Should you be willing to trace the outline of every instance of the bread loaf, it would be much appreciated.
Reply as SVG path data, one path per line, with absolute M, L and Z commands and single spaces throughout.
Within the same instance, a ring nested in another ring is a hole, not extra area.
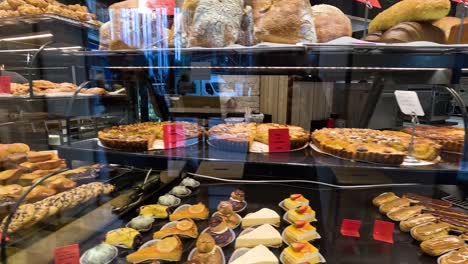
M 461 19 L 456 17 L 445 17 L 441 19 L 434 22 L 433 25 L 439 28 L 444 32 L 445 36 L 445 43 L 448 44 L 468 44 L 468 18 L 464 19 L 462 35 L 460 43 L 458 43 L 458 37 L 460 26 Z
M 437 20 L 446 16 L 449 12 L 451 7 L 450 0 L 405 0 L 399 2 L 382 12 L 373 19 L 369 25 L 369 33 L 380 31 L 384 31 L 402 22 L 411 21 L 416 21 L 416 22 Z
M 252 2 L 254 15 L 255 29 L 255 35 L 258 40 L 268 42 L 295 44 L 301 42 L 313 43 L 317 42 L 317 38 L 315 30 L 314 20 L 312 14 L 311 6 L 309 0 L 257 0 Z
M 403 22 L 386 31 L 381 37 L 380 42 L 391 43 L 404 43 L 418 41 L 428 41 L 442 44 L 446 42 L 445 41 L 444 33 L 438 28 L 429 23 L 409 22 Z
M 338 38 L 346 36 L 351 37 L 352 33 L 352 25 L 350 19 L 339 9 L 333 6 L 329 5 L 322 4 L 318 5 L 312 6 L 312 14 L 314 21 L 318 43 L 322 43 L 327 42 Z

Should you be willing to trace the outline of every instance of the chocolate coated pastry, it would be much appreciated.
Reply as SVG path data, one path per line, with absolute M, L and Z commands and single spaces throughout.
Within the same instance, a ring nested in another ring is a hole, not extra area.
M 422 203 L 439 206 L 448 208 L 452 206 L 453 205 L 449 202 L 437 199 L 434 199 L 416 194 L 412 193 L 406 193 L 402 196 L 405 198 L 406 198 L 410 199 L 413 203 Z

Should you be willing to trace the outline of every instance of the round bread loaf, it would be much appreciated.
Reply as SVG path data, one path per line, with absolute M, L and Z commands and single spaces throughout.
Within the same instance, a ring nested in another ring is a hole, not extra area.
M 350 37 L 352 34 L 352 25 L 350 19 L 339 9 L 333 6 L 324 4 L 312 6 L 312 13 L 314 20 L 316 31 L 317 39 L 319 43 L 323 43 L 342 37 L 346 36 Z

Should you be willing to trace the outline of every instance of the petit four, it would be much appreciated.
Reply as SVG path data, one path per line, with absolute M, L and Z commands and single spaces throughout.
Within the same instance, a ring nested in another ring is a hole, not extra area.
M 200 182 L 197 181 L 191 178 L 188 177 L 183 179 L 180 185 L 183 186 L 191 188 L 196 188 L 200 186 Z
M 445 255 L 441 257 L 440 256 L 439 263 L 442 264 L 463 264 L 468 263 L 468 246 L 466 246 L 456 251 L 454 251 Z
M 419 241 L 425 241 L 436 237 L 447 236 L 450 228 L 450 225 L 446 223 L 441 222 L 439 223 L 431 223 L 418 226 L 415 227 L 410 230 L 411 234 L 413 238 Z
M 108 232 L 107 231 L 105 242 L 111 245 L 128 248 L 132 248 L 136 249 L 140 246 L 142 242 L 142 238 L 140 234 L 137 230 L 130 228 L 120 228 L 118 229 L 112 230 Z
M 264 224 L 270 224 L 275 226 L 279 226 L 280 222 L 280 216 L 276 212 L 272 210 L 267 208 L 264 208 L 256 212 L 248 214 L 242 219 L 242 228 L 252 227 L 257 226 Z
M 190 219 L 183 219 L 183 220 L 172 222 L 164 226 L 161 230 L 154 233 L 153 236 L 154 239 L 159 239 L 172 235 L 182 235 L 190 237 L 195 238 L 198 236 L 198 229 L 195 223 Z
M 139 231 L 145 231 L 150 229 L 151 228 L 154 221 L 154 218 L 151 216 L 145 215 L 141 215 L 132 219 L 127 225 L 127 227 L 135 229 Z
M 379 207 L 379 211 L 382 213 L 386 214 L 393 210 L 398 209 L 402 207 L 405 207 L 410 206 L 410 200 L 405 198 L 398 198 L 391 201 L 384 203 Z
M 268 248 L 263 245 L 259 245 L 251 249 L 241 256 L 229 264 L 277 264 L 279 263 L 278 259 Z
M 170 207 L 178 205 L 179 202 L 180 204 L 180 199 L 175 196 L 170 194 L 165 194 L 167 195 L 160 196 L 158 199 L 158 204 L 159 204 Z
M 409 232 L 412 228 L 422 224 L 434 222 L 438 220 L 439 219 L 435 216 L 431 214 L 419 214 L 421 215 L 416 215 L 405 220 L 400 222 L 400 230 L 404 232 Z
M 197 261 L 194 263 L 205 264 L 223 264 L 223 255 L 222 251 L 216 244 L 214 239 L 207 233 L 202 233 L 197 240 L 196 245 L 195 251 L 190 261 Z
M 448 236 L 445 236 L 433 238 L 429 240 L 423 241 L 420 245 L 421 249 L 427 254 L 433 256 L 439 256 L 445 253 L 450 251 L 459 249 L 465 246 L 465 241 L 460 238 L 456 236 L 450 235 L 446 235 Z
M 140 215 L 151 216 L 155 218 L 162 219 L 168 218 L 169 214 L 167 210 L 169 208 L 166 206 L 161 205 L 157 204 L 149 205 L 141 206 L 140 209 Z
M 385 192 L 376 197 L 372 200 L 373 205 L 379 207 L 383 204 L 399 198 L 399 197 L 394 194 L 396 193 L 390 192 Z
M 284 236 L 288 243 L 302 241 L 309 241 L 313 240 L 317 238 L 317 233 L 316 228 L 309 223 L 309 222 L 302 220 L 297 220 L 299 221 L 295 221 L 293 225 L 288 226 L 284 231 Z
M 176 261 L 180 261 L 183 252 L 183 248 L 181 240 L 176 236 L 172 236 L 163 239 L 159 241 L 153 245 L 143 248 L 142 248 L 135 252 L 130 254 L 126 256 L 127 261 L 133 263 L 139 263 L 148 260 L 159 260 Z
M 215 241 L 218 246 L 222 247 L 227 245 L 235 239 L 234 234 L 230 228 L 229 229 L 227 225 L 223 218 L 222 218 L 218 216 L 215 216 L 210 219 L 209 224 L 208 231 L 207 231 Z
M 288 247 L 283 251 L 284 262 L 282 263 L 289 264 L 293 264 L 308 263 L 312 264 L 320 262 L 320 258 L 319 254 L 318 249 L 314 247 L 314 246 L 307 242 L 294 242 Z
M 240 216 L 233 211 L 232 204 L 226 201 L 222 201 L 224 202 L 220 202 L 217 208 L 219 210 L 212 216 L 217 216 L 222 217 L 225 221 L 229 228 L 236 228 L 240 223 L 242 219 Z
M 103 264 L 110 263 L 118 254 L 118 250 L 113 246 L 109 244 L 103 243 L 102 243 L 85 252 L 80 260 L 81 264 Z
M 412 216 L 413 216 L 420 213 L 424 208 L 424 206 L 414 205 L 416 206 L 403 207 L 392 211 L 387 214 L 387 217 L 394 221 L 402 221 L 406 220 Z
M 241 190 L 238 189 L 234 191 L 231 194 L 229 201 L 232 205 L 234 213 L 235 212 L 240 212 L 244 210 L 247 204 L 245 200 L 245 192 Z
M 309 205 L 309 201 L 301 194 L 293 194 L 288 198 L 283 201 L 283 206 L 287 209 L 289 210 L 294 209 L 298 207 L 304 206 L 308 206 Z
M 296 221 L 301 220 L 309 222 L 316 221 L 315 211 L 309 206 L 302 206 L 295 209 L 292 209 L 287 212 L 287 218 L 292 224 Z
M 187 187 L 183 186 L 175 186 L 171 191 L 170 193 L 173 195 L 181 197 L 187 196 L 191 194 L 191 192 Z
M 169 216 L 170 221 L 174 221 L 179 220 L 184 218 L 188 218 L 198 220 L 203 220 L 208 219 L 209 213 L 209 211 L 207 207 L 202 203 L 198 203 L 198 204 L 187 206 L 183 206 L 183 208 L 181 208 L 182 206 L 175 210 L 174 213 Z
M 241 248 L 243 247 L 247 248 L 251 248 L 261 244 L 266 246 L 273 247 L 280 247 L 282 244 L 282 238 L 279 232 L 272 226 L 268 224 L 264 224 L 260 226 L 247 233 L 241 233 L 237 239 L 235 244 L 235 248 Z

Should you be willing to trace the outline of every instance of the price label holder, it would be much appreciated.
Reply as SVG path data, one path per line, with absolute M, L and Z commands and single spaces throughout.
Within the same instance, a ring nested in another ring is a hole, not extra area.
M 163 134 L 164 148 L 167 149 L 171 149 L 185 146 L 185 141 L 184 130 L 183 125 L 179 124 L 165 124 L 167 125 L 163 125 Z
M 268 146 L 269 144 L 269 152 L 277 153 L 282 152 L 289 152 L 290 150 L 290 146 L 289 129 L 285 128 L 280 128 L 282 129 L 269 129 L 268 134 L 269 132 Z
M 376 220 L 374 221 L 373 234 L 373 239 L 377 241 L 382 241 L 384 242 L 393 244 L 394 243 L 393 239 L 394 227 L 394 223 L 384 221 Z
M 359 220 L 343 219 L 341 226 L 340 232 L 342 236 L 356 237 L 358 238 L 360 237 L 360 233 L 361 221 Z
M 78 244 L 72 244 L 74 245 L 70 245 L 62 247 L 55 248 L 54 253 L 54 263 L 57 264 L 79 264 L 80 253 L 79 246 Z
M 0 76 L 0 94 L 11 94 L 11 76 Z

